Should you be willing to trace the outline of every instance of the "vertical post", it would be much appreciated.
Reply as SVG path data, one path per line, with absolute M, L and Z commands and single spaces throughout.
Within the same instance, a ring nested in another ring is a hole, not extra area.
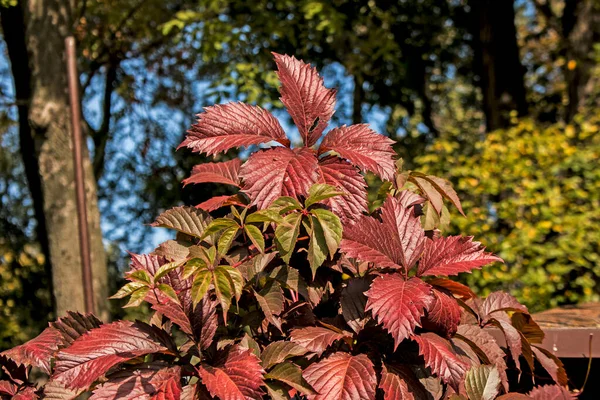
M 79 80 L 77 71 L 75 41 L 73 37 L 69 36 L 65 40 L 66 56 L 68 79 L 69 97 L 71 114 L 72 134 L 73 155 L 78 221 L 79 233 L 79 241 L 82 271 L 85 305 L 85 311 L 90 314 L 95 312 L 92 275 L 89 234 L 88 227 L 84 174 L 82 152 L 82 147 L 84 143 L 82 139 L 81 124 L 81 113 L 79 95 Z

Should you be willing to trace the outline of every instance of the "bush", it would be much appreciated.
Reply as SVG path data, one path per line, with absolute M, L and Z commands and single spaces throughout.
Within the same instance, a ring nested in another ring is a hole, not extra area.
M 127 283 L 113 298 L 129 297 L 128 308 L 148 302 L 155 312 L 148 323 L 120 321 L 104 325 L 93 316 L 73 313 L 54 322 L 37 338 L 0 354 L 6 380 L 0 384 L 0 392 L 6 396 L 70 398 L 91 391 L 92 399 L 125 398 L 314 399 L 404 399 L 419 398 L 490 399 L 519 386 L 516 380 L 509 381 L 508 367 L 532 375 L 536 359 L 556 384 L 535 388 L 529 395 L 536 400 L 565 394 L 566 377 L 560 361 L 537 344 L 544 336 L 525 308 L 507 293 L 495 292 L 483 301 L 467 287 L 448 278 L 500 260 L 471 237 L 442 236 L 436 226 L 449 217 L 443 198 L 463 212 L 460 203 L 449 183 L 433 176 L 397 171 L 390 141 L 362 124 L 332 129 L 314 150 L 334 110 L 335 91 L 325 88 L 316 70 L 292 57 L 276 55 L 282 97 L 306 146 L 292 149 L 279 123 L 264 109 L 237 103 L 207 108 L 181 145 L 211 156 L 234 147 L 279 142 L 276 146 L 254 152 L 245 163 L 236 160 L 198 165 L 185 183 L 220 182 L 241 188 L 239 194 L 214 198 L 196 207 L 178 207 L 161 214 L 153 225 L 177 230 L 177 239 L 164 242 L 151 255 L 133 255 Z M 387 181 L 383 206 L 368 216 L 365 182 L 358 169 L 375 173 Z M 40 389 L 27 381 L 32 366 L 49 375 L 49 381 Z M 508 356 L 489 333 L 493 326 L 505 333 Z M 228 206 L 231 214 L 213 219 L 208 212 Z M 407 185 L 416 191 L 401 189 Z
M 455 135 L 448 132 L 429 149 L 428 154 L 418 160 L 421 169 L 434 174 L 443 171 L 456 185 L 456 189 L 469 213 L 469 218 L 457 218 L 452 221 L 451 232 L 465 231 L 486 239 L 487 244 L 504 259 L 505 264 L 497 265 L 465 277 L 465 283 L 486 293 L 495 290 L 509 290 L 521 301 L 536 311 L 564 304 L 598 300 L 600 289 L 600 233 L 597 228 L 600 221 L 600 171 L 596 165 L 600 155 L 600 122 L 597 116 L 591 116 L 567 126 L 560 124 L 545 125 L 527 120 L 519 121 L 511 128 L 490 133 L 473 147 L 471 140 L 462 144 Z

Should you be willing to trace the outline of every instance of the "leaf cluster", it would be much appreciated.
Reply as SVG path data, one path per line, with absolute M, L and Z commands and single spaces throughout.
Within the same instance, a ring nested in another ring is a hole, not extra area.
M 178 236 L 145 255 L 133 254 L 127 284 L 112 297 L 130 299 L 127 308 L 147 302 L 155 312 L 149 322 L 120 321 L 104 324 L 92 316 L 72 313 L 49 326 L 39 337 L 0 354 L 6 379 L 0 383 L 0 395 L 33 398 L 41 395 L 68 400 L 86 392 L 93 399 L 132 398 L 167 399 L 295 399 L 321 400 L 453 398 L 458 399 L 526 398 L 541 399 L 551 394 L 568 395 L 565 372 L 560 361 L 540 345 L 544 334 L 524 306 L 508 293 L 494 292 L 484 300 L 450 277 L 502 261 L 469 236 L 442 236 L 438 226 L 447 211 L 445 198 L 462 212 L 460 201 L 447 181 L 425 174 L 406 172 L 393 160 L 392 141 L 362 125 L 334 128 L 322 137 L 335 105 L 334 91 L 325 87 L 316 70 L 295 58 L 275 54 L 283 99 L 305 143 L 293 149 L 276 119 L 262 108 L 235 103 L 205 109 L 181 146 L 211 155 L 239 146 L 271 144 L 270 148 L 257 150 L 243 165 L 239 160 L 196 166 L 187 183 L 219 182 L 240 187 L 239 193 L 193 207 L 176 207 L 161 214 L 152 225 L 176 230 Z M 535 389 L 527 395 L 510 394 L 509 364 L 519 371 L 534 373 L 536 360 L 556 384 Z M 389 183 L 381 190 L 382 206 L 369 214 L 366 207 L 366 190 L 360 170 L 374 172 Z M 28 382 L 32 367 L 50 376 L 41 389 Z M 210 210 L 229 206 L 230 213 L 220 218 L 211 217 Z M 490 332 L 501 331 L 507 344 L 506 353 Z

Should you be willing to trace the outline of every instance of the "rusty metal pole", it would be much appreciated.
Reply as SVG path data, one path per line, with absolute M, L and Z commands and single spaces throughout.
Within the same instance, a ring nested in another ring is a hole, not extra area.
M 79 240 L 85 304 L 85 311 L 90 314 L 95 312 L 89 235 L 87 213 L 82 148 L 85 143 L 82 138 L 81 125 L 81 114 L 79 94 L 79 80 L 77 71 L 75 41 L 73 37 L 69 36 L 65 40 L 67 69 L 68 77 L 69 97 L 71 114 L 72 136 L 74 170 L 79 232 Z

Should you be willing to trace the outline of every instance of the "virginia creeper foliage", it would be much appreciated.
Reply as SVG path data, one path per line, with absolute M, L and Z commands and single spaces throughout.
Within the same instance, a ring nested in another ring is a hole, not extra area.
M 496 292 L 485 299 L 478 298 L 469 288 L 449 278 L 500 260 L 471 237 L 456 236 L 444 237 L 438 228 L 449 214 L 445 200 L 463 214 L 459 199 L 449 183 L 443 179 L 401 169 L 400 163 L 395 162 L 390 140 L 362 124 L 334 128 L 325 133 L 335 108 L 335 91 L 326 87 L 315 69 L 293 57 L 274 54 L 281 85 L 281 98 L 297 127 L 304 144 L 293 148 L 280 124 L 268 110 L 238 102 L 205 108 L 180 146 L 211 156 L 244 145 L 254 151 L 245 162 L 237 160 L 196 165 L 184 184 L 220 183 L 240 188 L 237 195 L 214 198 L 195 207 L 176 207 L 161 214 L 152 225 L 176 230 L 176 239 L 167 241 L 147 255 L 132 254 L 128 282 L 113 298 L 129 297 L 128 308 L 148 302 L 154 313 L 149 322 L 118 321 L 104 324 L 91 315 L 71 313 L 52 324 L 34 340 L 0 354 L 4 380 L 0 382 L 1 397 L 71 399 L 88 392 L 92 399 L 289 399 L 328 400 L 452 398 L 478 400 L 504 397 L 517 382 L 510 382 L 506 369 L 534 372 L 536 360 L 556 384 L 537 387 L 527 396 L 507 398 L 543 398 L 547 395 L 566 396 L 566 376 L 559 360 L 538 345 L 544 337 L 525 307 L 508 294 Z M 365 180 L 360 172 L 371 171 L 386 182 L 380 192 L 383 205 L 369 215 Z M 29 375 L 33 367 L 49 376 L 43 388 L 33 385 Z M 506 351 L 494 339 L 489 329 L 499 329 L 506 336 Z M 230 214 L 216 219 L 209 212 L 226 206 Z

